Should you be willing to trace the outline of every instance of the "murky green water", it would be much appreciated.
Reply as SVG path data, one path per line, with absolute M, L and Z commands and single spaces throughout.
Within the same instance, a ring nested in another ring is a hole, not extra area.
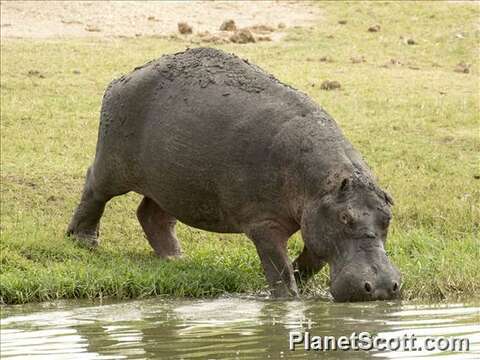
M 420 357 L 427 359 L 480 359 L 480 304 L 416 305 L 383 302 L 351 304 L 335 304 L 316 300 L 283 302 L 236 297 L 204 300 L 153 299 L 103 305 L 69 302 L 3 307 L 1 313 L 1 358 L 56 359 L 238 359 L 320 358 L 327 359 L 400 358 L 404 359 Z M 459 337 L 468 338 L 470 348 L 468 352 L 386 351 L 304 351 L 302 345 L 293 352 L 289 350 L 289 331 L 307 331 L 313 336 L 349 336 L 353 332 L 367 332 L 387 338 L 400 337 L 407 333 L 414 333 L 421 341 L 425 336 Z

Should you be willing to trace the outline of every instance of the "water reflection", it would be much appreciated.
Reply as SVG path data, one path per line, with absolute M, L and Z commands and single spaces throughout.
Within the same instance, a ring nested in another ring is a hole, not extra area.
M 1 359 L 26 357 L 34 359 L 197 359 L 326 358 L 333 359 L 370 358 L 398 358 L 407 359 L 421 356 L 430 359 L 480 359 L 480 309 L 477 304 L 461 305 L 410 305 L 397 302 L 382 302 L 347 304 L 335 304 L 316 300 L 283 302 L 249 298 L 233 297 L 210 300 L 184 300 L 154 299 L 102 305 L 62 302 L 49 304 L 3 307 L 1 317 Z M 313 335 L 348 336 L 353 332 L 369 332 L 386 338 L 401 337 L 405 334 L 413 333 L 421 339 L 427 336 L 450 336 L 467 337 L 470 342 L 470 352 L 464 353 L 427 352 L 397 352 L 364 351 L 306 352 L 301 349 L 292 352 L 288 350 L 288 333 L 293 330 L 308 331 Z

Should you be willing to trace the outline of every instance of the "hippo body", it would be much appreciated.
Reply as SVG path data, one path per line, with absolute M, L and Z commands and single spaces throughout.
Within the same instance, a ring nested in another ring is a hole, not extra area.
M 297 282 L 306 280 L 328 263 L 332 265 L 332 276 L 339 279 L 333 295 L 339 300 L 365 300 L 397 297 L 400 276 L 386 257 L 383 249 L 390 212 L 391 198 L 377 186 L 368 167 L 329 115 L 306 95 L 282 83 L 259 68 L 235 56 L 211 48 L 197 48 L 159 58 L 112 82 L 104 94 L 95 160 L 88 171 L 82 198 L 67 232 L 84 243 L 94 246 L 98 244 L 98 226 L 106 202 L 113 197 L 132 191 L 145 195 L 136 214 L 156 254 L 162 257 L 177 257 L 182 253 L 174 229 L 176 218 L 188 225 L 209 231 L 246 234 L 255 244 L 273 294 L 277 296 L 298 295 Z M 360 237 L 372 239 L 371 250 L 358 248 L 359 241 L 345 240 L 345 231 L 339 233 L 338 227 L 347 226 L 348 221 L 355 218 L 365 226 Z M 305 249 L 292 266 L 285 251 L 288 238 L 298 230 L 302 231 Z M 368 265 L 372 258 L 380 264 L 374 269 Z M 375 213 L 364 219 L 358 213 Z M 340 225 L 331 227 L 336 220 Z

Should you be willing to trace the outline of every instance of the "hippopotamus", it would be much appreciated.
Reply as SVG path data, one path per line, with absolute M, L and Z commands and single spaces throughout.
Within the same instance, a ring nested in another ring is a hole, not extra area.
M 144 196 L 137 210 L 137 217 L 154 252 L 161 258 L 175 258 L 181 256 L 181 247 L 175 232 L 176 221 L 207 231 L 222 233 L 243 233 L 254 243 L 273 297 L 297 297 L 298 288 L 328 263 L 330 269 L 331 293 L 336 301 L 366 301 L 398 298 L 400 290 L 400 273 L 388 259 L 385 248 L 393 200 L 380 186 L 360 154 L 345 137 L 334 119 L 307 95 L 281 82 L 260 68 L 234 55 L 213 48 L 196 48 L 160 57 L 111 82 L 103 96 L 95 158 L 88 170 L 81 199 L 66 232 L 85 245 L 95 247 L 98 243 L 99 223 L 107 202 L 114 197 L 132 191 Z M 292 263 L 287 254 L 287 241 L 300 229 L 304 247 L 299 256 Z

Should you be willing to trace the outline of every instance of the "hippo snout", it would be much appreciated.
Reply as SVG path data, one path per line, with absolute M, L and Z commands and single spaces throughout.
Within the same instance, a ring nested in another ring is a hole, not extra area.
M 401 282 L 399 272 L 393 265 L 389 265 L 383 272 L 374 266 L 360 266 L 353 264 L 344 267 L 340 273 L 332 278 L 331 287 L 331 292 L 335 300 L 339 302 L 371 301 L 380 300 L 390 300 L 399 298 L 400 294 L 400 288 Z M 363 271 L 358 269 L 363 267 Z

